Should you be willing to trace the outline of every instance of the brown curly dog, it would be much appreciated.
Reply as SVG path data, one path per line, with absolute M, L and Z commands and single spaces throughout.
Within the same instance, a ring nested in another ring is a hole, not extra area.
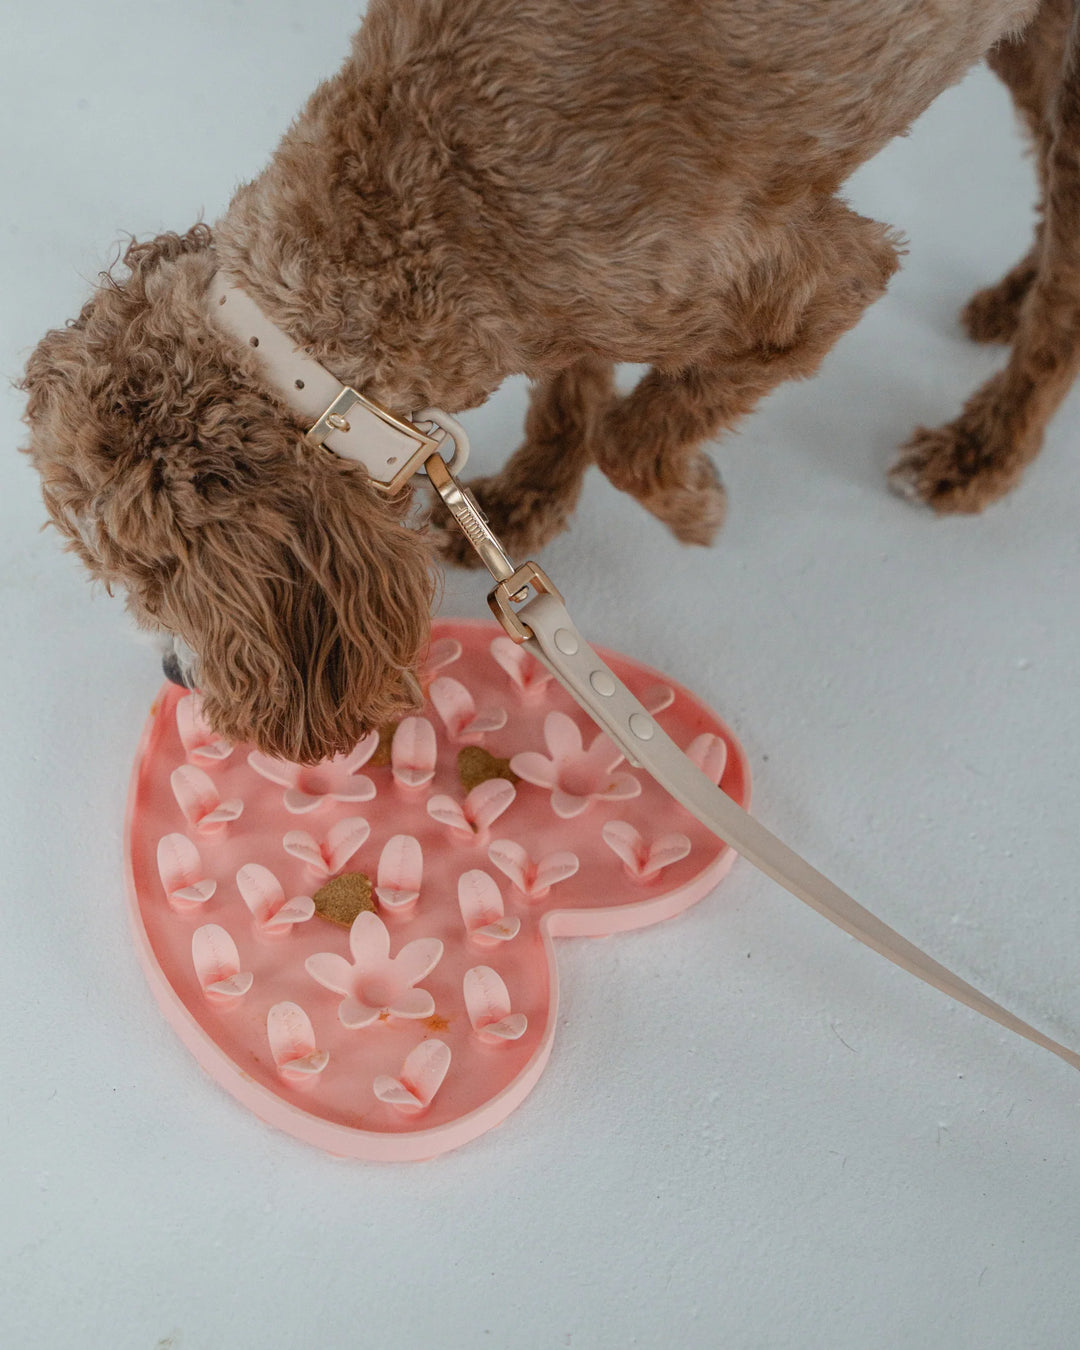
M 106 277 L 77 320 L 43 338 L 25 373 L 32 454 L 52 518 L 96 577 L 123 587 L 138 622 L 177 636 L 194 654 L 208 718 L 220 733 L 301 762 L 333 754 L 416 704 L 415 667 L 426 645 L 437 555 L 463 561 L 457 539 L 406 527 L 409 492 L 389 501 L 358 466 L 312 446 L 246 351 L 207 322 L 206 285 L 223 268 L 274 321 L 341 379 L 403 415 L 431 404 L 455 411 L 481 404 L 509 373 L 524 372 L 536 383 L 524 443 L 501 473 L 475 486 L 496 530 L 518 556 L 539 548 L 565 524 L 591 462 L 689 543 L 709 543 L 724 516 L 724 491 L 703 447 L 783 379 L 806 376 L 884 288 L 898 261 L 888 228 L 854 214 L 836 194 L 841 183 L 985 53 L 1012 91 L 1037 145 L 1044 214 L 1031 254 L 965 311 L 974 338 L 1013 343 L 1009 362 L 944 429 L 918 432 L 893 471 L 895 484 L 941 511 L 976 511 L 1014 485 L 1080 364 L 1080 41 L 1066 0 L 831 0 L 828 5 L 781 0 L 374 0 L 342 71 L 318 88 L 263 173 L 240 190 L 221 222 L 130 246 L 122 280 Z M 642 362 L 652 367 L 627 398 L 613 394 L 613 363 Z

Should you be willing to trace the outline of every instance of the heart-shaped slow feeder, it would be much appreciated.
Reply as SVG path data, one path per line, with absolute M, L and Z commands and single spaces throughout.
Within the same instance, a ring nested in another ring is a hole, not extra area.
M 529 654 L 509 648 L 500 628 L 490 623 L 436 622 L 425 679 L 427 706 L 383 736 L 391 761 L 376 755 L 377 732 L 347 754 L 309 770 L 216 741 L 185 693 L 168 685 L 152 711 L 132 774 L 127 833 L 129 896 L 137 946 L 150 983 L 166 1015 L 205 1069 L 262 1118 L 336 1154 L 376 1159 L 423 1159 L 460 1145 L 504 1119 L 534 1087 L 550 1054 L 558 1021 L 553 938 L 612 934 L 674 916 L 709 892 L 734 859 L 730 851 L 643 772 L 635 771 Z M 749 774 L 744 755 L 728 729 L 691 693 L 627 658 L 606 652 L 605 659 L 681 747 L 742 806 L 749 803 Z M 371 892 L 360 912 L 335 924 L 322 916 L 318 888 L 350 881 Z M 509 764 L 520 781 L 476 774 Z

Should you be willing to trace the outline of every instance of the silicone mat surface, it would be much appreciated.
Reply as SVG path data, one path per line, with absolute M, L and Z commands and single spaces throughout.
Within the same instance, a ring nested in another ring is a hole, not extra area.
M 674 916 L 709 892 L 734 856 L 643 772 L 634 770 L 545 671 L 490 623 L 437 622 L 426 664 L 424 713 L 366 738 L 349 754 L 308 769 L 218 741 L 199 716 L 198 696 L 167 685 L 153 708 L 136 760 L 129 799 L 127 849 L 131 913 L 141 961 L 166 1016 L 207 1071 L 262 1118 L 336 1154 L 378 1159 L 421 1159 L 459 1145 L 503 1119 L 534 1086 L 552 1048 L 558 1008 L 554 937 L 609 934 Z M 748 801 L 749 777 L 744 755 L 725 725 L 688 691 L 622 656 L 604 657 L 676 740 L 742 805 Z

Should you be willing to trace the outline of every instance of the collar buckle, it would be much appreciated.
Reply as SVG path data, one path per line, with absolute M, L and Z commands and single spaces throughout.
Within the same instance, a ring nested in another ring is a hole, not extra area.
M 345 457 L 359 459 L 367 468 L 373 485 L 388 495 L 396 494 L 437 450 L 437 442 L 412 423 L 399 418 L 390 411 L 345 385 L 306 432 L 307 441 L 317 446 L 322 446 Z

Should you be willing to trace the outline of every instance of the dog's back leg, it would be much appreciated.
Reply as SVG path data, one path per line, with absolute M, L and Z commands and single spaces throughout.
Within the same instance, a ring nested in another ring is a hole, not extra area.
M 795 215 L 773 249 L 745 276 L 724 283 L 710 300 L 712 314 L 695 314 L 695 327 L 711 317 L 716 345 L 680 359 L 677 351 L 649 371 L 629 395 L 613 404 L 604 421 L 596 453 L 597 463 L 615 486 L 631 494 L 685 543 L 708 544 L 725 516 L 725 494 L 703 444 L 731 428 L 780 382 L 812 375 L 829 349 L 883 291 L 897 264 L 897 249 L 887 227 L 857 215 L 838 199 L 820 198 Z
M 961 320 L 972 339 L 982 342 L 1007 343 L 1015 337 L 1021 304 L 1037 272 L 1043 228 L 1042 217 L 1046 195 L 1047 160 L 1052 140 L 1052 107 L 1060 81 L 1073 0 L 1043 0 L 1035 16 L 1023 33 L 1001 41 L 988 54 L 987 63 L 1009 90 L 1033 145 L 1038 188 L 1038 217 L 1033 245 L 1029 252 L 994 285 L 977 292 L 962 310 Z
M 613 362 L 587 355 L 569 367 L 533 385 L 523 443 L 498 474 L 473 480 L 467 484 L 511 556 L 520 560 L 540 549 L 565 528 L 579 497 L 585 472 L 593 460 L 593 445 L 599 420 L 612 398 Z M 444 561 L 467 567 L 482 567 L 481 560 L 458 528 L 440 523 L 437 548 Z
M 1052 135 L 1046 158 L 1046 192 L 1043 227 L 1036 274 L 1021 305 L 1010 359 L 1006 368 L 976 391 L 955 421 L 935 430 L 919 429 L 904 450 L 890 474 L 893 486 L 905 495 L 922 500 L 940 512 L 977 512 L 1007 492 L 1039 450 L 1047 423 L 1080 371 L 1080 6 L 1070 25 L 1061 75 L 1051 102 L 1049 121 Z

